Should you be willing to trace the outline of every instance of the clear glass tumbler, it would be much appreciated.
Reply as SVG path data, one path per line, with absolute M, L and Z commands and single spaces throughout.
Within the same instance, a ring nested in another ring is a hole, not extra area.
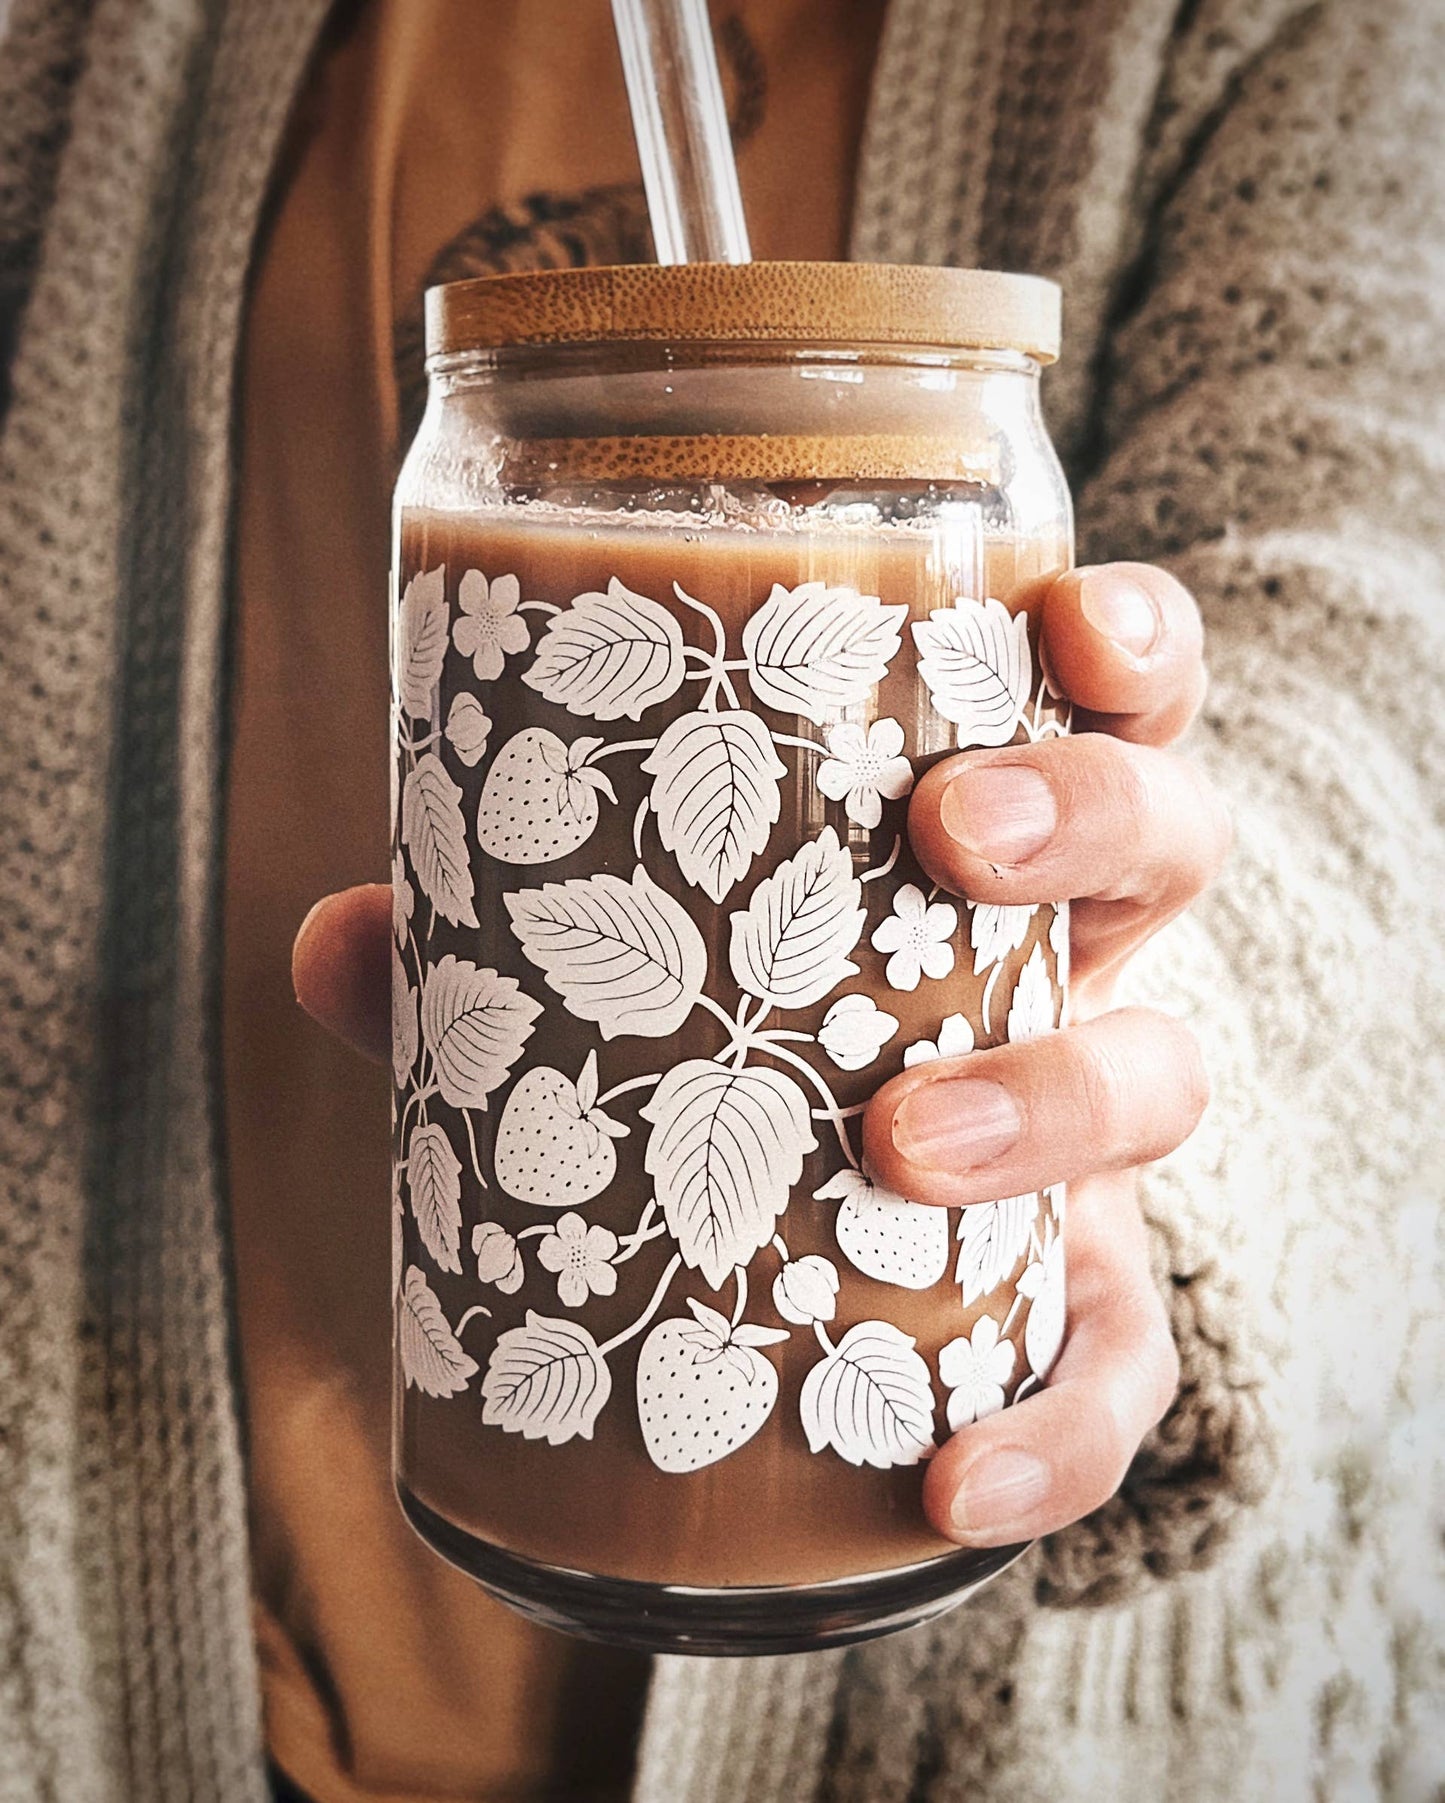
M 454 284 L 428 297 L 429 408 L 396 492 L 394 582 L 395 1465 L 402 1506 L 427 1541 L 501 1597 L 549 1625 L 650 1649 L 748 1653 L 825 1646 L 908 1625 L 953 1604 L 1020 1551 L 963 1552 L 932 1533 L 919 1508 L 921 1464 L 949 1431 L 1011 1402 L 1045 1379 L 1064 1332 L 1061 1189 L 949 1212 L 883 1192 L 862 1168 L 859 1113 L 868 1095 L 905 1065 L 1054 1030 L 1068 979 L 1066 909 L 973 906 L 932 890 L 906 841 L 908 794 L 924 768 L 959 748 L 1006 745 L 1068 730 L 1035 644 L 1031 609 L 1072 555 L 1070 502 L 1039 411 L 1039 371 L 1057 353 L 1058 295 L 1048 283 L 990 272 L 767 264 L 556 272 Z

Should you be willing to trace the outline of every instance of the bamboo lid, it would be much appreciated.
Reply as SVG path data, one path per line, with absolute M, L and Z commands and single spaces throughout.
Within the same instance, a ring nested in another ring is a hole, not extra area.
M 810 262 L 763 262 L 750 264 L 644 265 L 544 271 L 479 278 L 432 288 L 426 296 L 426 342 L 429 355 L 527 345 L 599 343 L 624 340 L 684 343 L 827 343 L 1020 351 L 1045 364 L 1058 358 L 1060 338 L 1060 289 L 1043 278 L 976 269 Z

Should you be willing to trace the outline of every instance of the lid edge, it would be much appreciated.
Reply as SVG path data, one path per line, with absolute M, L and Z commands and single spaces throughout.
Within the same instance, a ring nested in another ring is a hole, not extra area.
M 622 265 L 484 276 L 430 288 L 426 295 L 427 356 L 514 347 L 618 342 L 737 343 L 821 342 L 1019 351 L 1044 364 L 1056 360 L 1059 351 L 1061 295 L 1058 285 L 1044 277 L 999 271 L 902 264 L 776 262 L 748 264 Z

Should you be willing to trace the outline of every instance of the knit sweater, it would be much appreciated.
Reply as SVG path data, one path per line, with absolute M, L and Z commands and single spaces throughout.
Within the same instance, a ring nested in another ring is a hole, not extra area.
M 969 1607 L 926 1629 L 837 1655 L 732 1663 L 659 1660 L 639 1763 L 638 1803 L 894 1803 L 1434 1798 L 1445 1776 L 1445 1730 L 1431 1711 L 1445 1664 L 1438 1302 L 1445 1115 L 1441 680 L 1445 673 L 1442 373 L 1445 213 L 1432 168 L 1445 127 L 1440 13 L 1412 1 L 892 0 L 859 174 L 854 254 L 1038 270 L 1066 285 L 1068 354 L 1047 388 L 1077 489 L 1084 555 L 1163 561 L 1202 598 L 1215 684 L 1193 747 L 1235 805 L 1240 851 L 1219 889 L 1136 963 L 1130 993 L 1188 1016 L 1207 1046 L 1216 1104 L 1198 1135 L 1146 1181 L 1145 1202 L 1184 1367 L 1180 1396 L 1112 1504 L 1044 1545 Z M 248 1616 L 241 1429 L 234 1377 L 213 1032 L 234 375 L 247 265 L 278 139 L 324 10 L 322 0 L 15 0 L 0 58 L 0 321 L 13 348 L 0 465 L 0 1170 L 0 1798 L 238 1803 L 264 1794 Z

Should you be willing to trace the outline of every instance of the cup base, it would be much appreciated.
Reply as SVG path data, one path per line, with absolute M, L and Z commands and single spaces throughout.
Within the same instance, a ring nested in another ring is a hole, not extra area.
M 965 1550 L 892 1571 L 799 1586 L 702 1588 L 655 1584 L 578 1572 L 528 1559 L 482 1541 L 435 1512 L 398 1480 L 396 1487 L 402 1510 L 423 1541 L 494 1596 L 541 1626 L 636 1652 L 710 1656 L 754 1656 L 814 1651 L 845 1646 L 920 1625 L 958 1606 L 1023 1555 L 1026 1544 L 993 1549 Z

